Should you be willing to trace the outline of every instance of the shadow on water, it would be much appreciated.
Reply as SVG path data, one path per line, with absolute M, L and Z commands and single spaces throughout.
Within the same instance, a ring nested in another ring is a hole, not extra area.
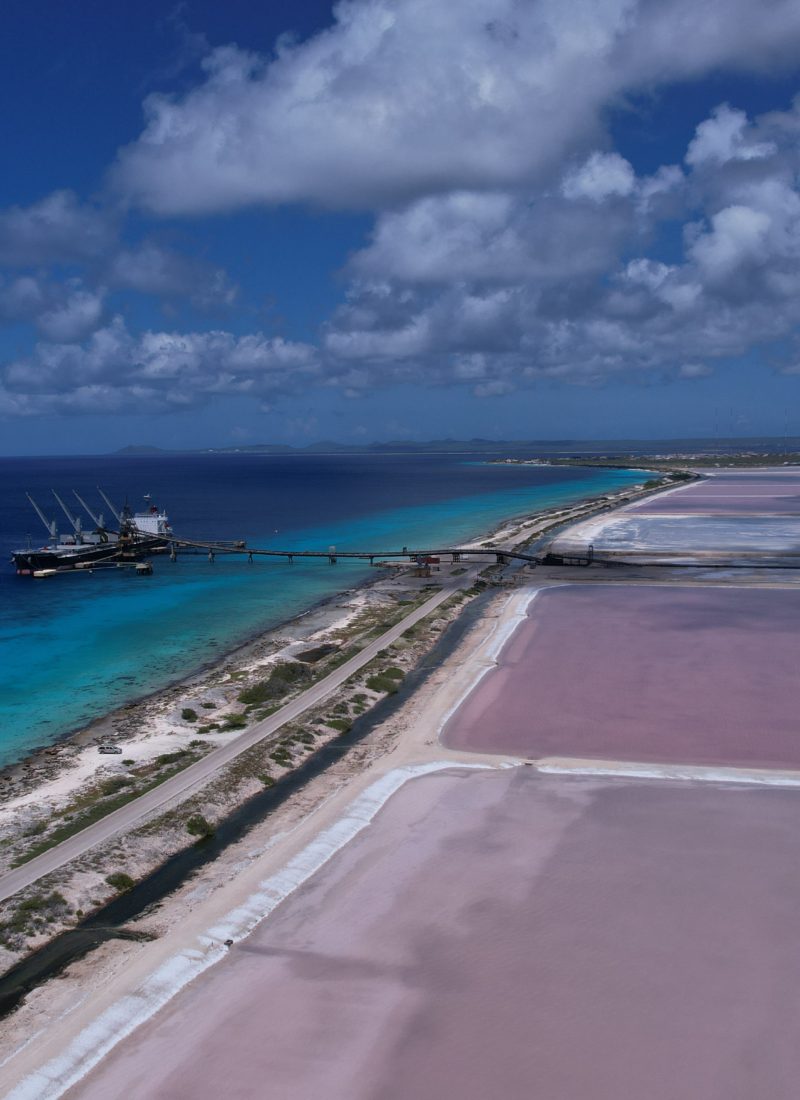
M 355 720 L 349 731 L 318 749 L 293 771 L 249 799 L 218 824 L 215 834 L 176 853 L 127 892 L 116 897 L 7 971 L 0 979 L 0 1019 L 19 1005 L 27 993 L 110 939 L 146 939 L 150 937 L 124 927 L 185 883 L 194 873 L 242 838 L 294 794 L 343 757 L 403 704 L 409 696 L 453 650 L 476 621 L 491 593 L 485 593 L 473 600 L 444 632 L 420 664 L 408 674 L 395 694 L 384 698 L 366 715 Z

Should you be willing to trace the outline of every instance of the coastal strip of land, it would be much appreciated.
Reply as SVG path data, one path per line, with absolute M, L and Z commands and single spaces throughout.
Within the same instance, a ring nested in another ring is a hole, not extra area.
M 75 737 L 43 752 L 7 776 L 0 812 L 0 888 L 7 903 L 0 912 L 0 954 L 7 966 L 100 907 L 187 844 L 186 820 L 198 819 L 205 830 L 263 788 L 279 781 L 393 690 L 458 611 L 460 601 L 474 593 L 475 567 L 443 562 L 426 581 L 409 568 L 352 592 L 258 639 L 231 658 L 139 704 L 129 705 Z M 486 578 L 479 584 L 520 582 L 520 571 L 494 563 L 495 551 L 523 546 L 563 523 L 654 493 L 650 483 L 510 521 L 470 545 L 487 549 Z M 97 756 L 98 741 L 120 745 L 119 757 Z M 171 809 L 182 802 L 180 815 Z
M 464 580 L 444 586 L 413 611 L 320 681 L 265 719 L 140 797 L 106 816 L 75 835 L 0 877 L 0 903 L 120 832 L 134 827 L 154 812 L 181 798 L 207 781 L 222 768 L 254 745 L 329 696 L 354 673 L 374 659 L 381 650 L 389 646 L 465 584 Z M 465 583 L 471 583 L 475 574 L 471 570 Z

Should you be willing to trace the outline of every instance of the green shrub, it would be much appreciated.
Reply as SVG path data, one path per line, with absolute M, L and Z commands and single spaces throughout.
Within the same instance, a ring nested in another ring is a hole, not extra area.
M 240 692 L 238 698 L 240 702 L 248 705 L 265 703 L 284 695 L 292 688 L 312 678 L 312 672 L 305 664 L 297 662 L 279 662 L 271 670 L 268 676 Z
M 274 785 L 276 781 L 274 777 L 266 773 L 263 773 L 258 776 L 258 778 L 262 783 L 266 787 L 270 787 Z
M 347 732 L 352 728 L 352 723 L 349 719 L 331 718 L 326 721 L 327 725 L 332 728 L 343 733 Z
M 0 923 L 0 941 L 8 943 L 4 934 L 8 932 L 16 935 L 23 934 L 28 935 L 40 929 L 58 916 L 64 916 L 70 912 L 66 899 L 60 892 L 54 891 L 49 894 L 34 894 L 20 902 L 8 921 Z
M 397 681 L 393 678 L 385 675 L 373 675 L 367 679 L 366 685 L 370 690 L 381 693 L 390 694 L 396 693 L 398 689 Z
M 246 713 L 240 712 L 227 716 L 222 726 L 223 729 L 231 730 L 234 729 L 240 729 L 246 727 L 248 723 L 248 719 Z
M 170 753 L 161 754 L 156 757 L 154 763 L 159 767 L 175 763 L 182 760 L 189 755 L 188 750 L 184 749 L 180 749 Z
M 121 776 L 117 777 L 113 777 L 103 781 L 99 786 L 99 794 L 103 797 L 107 797 L 115 794 L 124 788 L 130 786 L 133 782 L 128 776 Z
M 216 709 L 216 703 L 209 701 L 205 701 L 200 704 L 203 709 Z
M 189 722 L 196 722 L 198 718 L 197 712 L 192 708 L 182 708 L 181 715 L 182 720 Z
M 105 879 L 106 883 L 111 886 L 119 892 L 126 892 L 132 889 L 135 884 L 134 879 L 125 872 L 118 871 L 110 874 Z
M 17 913 L 34 913 L 67 906 L 66 898 L 59 891 L 54 891 L 48 895 L 42 894 L 35 894 L 21 902 L 18 907 Z
M 204 839 L 213 836 L 215 831 L 214 826 L 201 814 L 197 813 L 190 816 L 186 821 L 186 829 L 190 834 L 199 838 Z
M 303 651 L 296 654 L 296 660 L 307 663 L 315 663 L 335 652 L 339 651 L 340 647 L 332 643 L 324 643 L 320 645 Z

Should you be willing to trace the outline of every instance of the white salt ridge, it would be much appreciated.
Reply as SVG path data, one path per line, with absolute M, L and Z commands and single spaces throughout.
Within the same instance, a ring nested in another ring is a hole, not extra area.
M 344 817 L 325 830 L 279 872 L 266 879 L 244 904 L 231 911 L 222 921 L 197 938 L 201 947 L 187 949 L 174 956 L 152 973 L 137 991 L 122 998 L 103 1013 L 77 1036 L 63 1053 L 23 1081 L 7 1096 L 6 1100 L 55 1100 L 82 1078 L 118 1043 L 149 1019 L 186 985 L 226 955 L 225 939 L 243 939 L 286 898 L 304 883 L 371 822 L 388 799 L 410 779 L 453 767 L 483 769 L 484 765 L 439 761 L 395 769 L 374 783 L 351 804 Z
M 580 760 L 545 758 L 535 762 L 536 770 L 546 774 L 674 780 L 796 788 L 800 786 L 800 772 L 763 769 L 666 764 L 662 765 L 620 761 Z
M 530 605 L 544 588 L 531 586 L 520 592 L 510 596 L 497 621 L 496 625 L 484 647 L 481 659 L 482 667 L 471 676 L 463 692 L 458 695 L 453 703 L 443 716 L 436 731 L 439 738 L 450 719 L 473 691 L 477 689 L 484 676 L 496 667 L 502 650 L 519 626 L 527 617 Z M 558 584 L 547 585 L 547 590 L 563 586 Z

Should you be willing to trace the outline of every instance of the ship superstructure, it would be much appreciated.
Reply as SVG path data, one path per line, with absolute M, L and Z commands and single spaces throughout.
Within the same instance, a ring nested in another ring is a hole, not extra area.
M 77 568 L 85 568 L 104 561 L 133 561 L 140 557 L 165 550 L 172 532 L 166 512 L 153 504 L 149 495 L 145 495 L 146 509 L 135 513 L 126 504 L 118 511 L 102 489 L 97 490 L 114 518 L 115 524 L 107 527 L 102 513 L 95 512 L 74 489 L 73 495 L 92 521 L 93 529 L 84 531 L 82 517 L 73 513 L 59 494 L 51 490 L 53 497 L 67 518 L 71 532 L 59 534 L 56 520 L 49 518 L 30 494 L 25 494 L 48 532 L 48 542 L 38 547 L 32 545 L 12 553 L 12 561 L 19 575 L 37 576 Z
M 147 506 L 145 511 L 133 513 L 133 522 L 137 532 L 141 534 L 162 539 L 168 539 L 172 532 L 166 512 L 155 505 L 151 500 L 150 494 L 145 494 L 145 499 Z

